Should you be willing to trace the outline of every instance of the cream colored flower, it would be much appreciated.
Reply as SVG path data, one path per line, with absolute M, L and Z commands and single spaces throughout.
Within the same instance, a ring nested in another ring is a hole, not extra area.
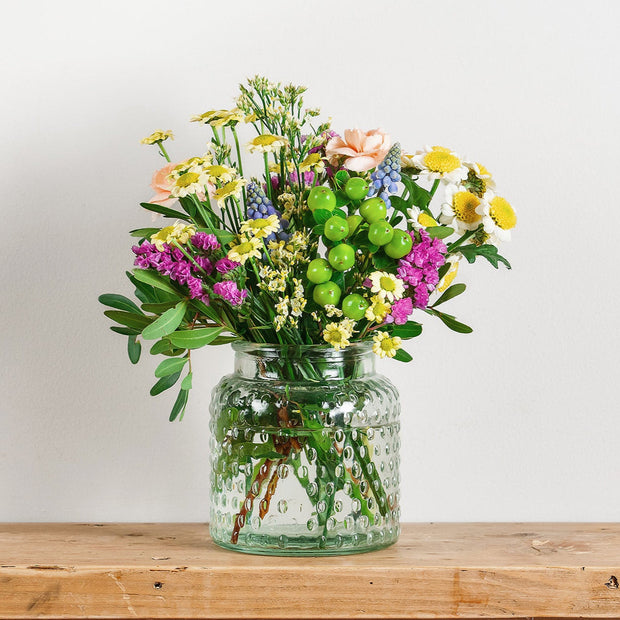
M 366 309 L 365 316 L 366 319 L 372 322 L 383 323 L 387 315 L 390 314 L 391 308 L 391 304 L 379 295 L 376 295 L 370 298 L 371 305 Z
M 184 197 L 193 194 L 204 194 L 204 189 L 207 184 L 208 180 L 201 167 L 196 167 L 192 166 L 184 172 L 181 170 L 176 169 L 170 174 L 169 178 L 172 184 L 170 194 L 176 198 Z
M 227 259 L 244 264 L 249 259 L 254 257 L 259 258 L 261 257 L 262 243 L 259 239 L 241 236 L 238 243 L 230 246 L 232 246 L 227 255 Z
M 241 228 L 241 233 L 249 233 L 253 236 L 260 239 L 265 238 L 274 233 L 279 231 L 280 227 L 280 223 L 277 214 L 273 214 L 265 218 L 251 219 L 243 222 Z
M 239 178 L 227 183 L 222 187 L 216 190 L 213 196 L 221 207 L 227 198 L 234 197 L 238 199 L 241 197 L 242 189 L 247 183 L 246 179 Z
M 342 321 L 337 323 L 336 322 L 328 323 L 323 330 L 323 337 L 325 341 L 333 346 L 337 351 L 347 347 L 350 343 L 349 339 L 352 335 L 353 332 L 354 322 L 348 319 Z
M 397 350 L 401 348 L 402 340 L 400 337 L 390 337 L 387 332 L 377 332 L 373 337 L 373 352 L 381 358 L 386 358 L 384 357 L 392 358 L 396 354 Z
M 325 169 L 325 163 L 321 157 L 319 153 L 311 153 L 299 164 L 299 168 L 300 172 L 312 171 L 316 173 L 322 173 Z
M 456 153 L 445 147 L 435 146 L 431 147 L 427 146 L 424 149 L 417 151 L 411 159 L 412 164 L 419 170 L 421 176 L 433 181 L 437 179 L 455 184 L 467 178 L 468 171 L 465 167 L 460 157 Z
M 217 164 L 209 165 L 204 168 L 204 173 L 210 182 L 214 183 L 218 182 L 223 183 L 228 183 L 237 177 L 237 171 L 233 168 Z
M 370 274 L 369 278 L 372 284 L 371 291 L 391 303 L 392 303 L 396 300 L 401 299 L 404 293 L 404 282 L 393 274 L 382 271 L 376 271 Z
M 147 145 L 152 145 L 169 139 L 173 140 L 174 138 L 173 134 L 171 130 L 157 130 L 141 140 L 141 143 Z
M 244 120 L 245 116 L 241 110 L 236 108 L 232 110 L 210 110 L 200 115 L 192 116 L 189 122 L 197 122 L 210 125 L 213 127 L 218 127 L 230 125 Z
M 168 226 L 163 228 L 159 231 L 151 236 L 151 241 L 161 253 L 164 249 L 164 244 L 171 244 L 175 241 L 181 244 L 186 244 L 196 232 L 195 226 L 183 224 L 182 222 L 176 221 L 174 225 Z
M 277 151 L 288 144 L 287 138 L 271 134 L 262 134 L 257 136 L 247 144 L 247 147 L 252 153 L 257 152 L 264 153 Z

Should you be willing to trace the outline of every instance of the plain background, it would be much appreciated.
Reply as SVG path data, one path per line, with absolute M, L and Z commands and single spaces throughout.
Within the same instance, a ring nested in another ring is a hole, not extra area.
M 515 269 L 496 271 L 485 262 L 461 270 L 469 291 L 450 304 L 451 311 L 476 330 L 461 336 L 425 318 L 425 333 L 409 346 L 414 364 L 382 363 L 381 368 L 400 388 L 403 405 L 402 504 L 404 521 L 620 520 L 618 402 L 618 294 L 620 38 L 620 2 L 444 0 L 440 2 L 163 2 L 156 0 L 90 2 L 58 0 L 11 4 L 3 9 L 0 171 L 3 179 L 1 257 L 0 521 L 205 521 L 208 517 L 208 402 L 213 385 L 232 368 L 232 352 L 222 348 L 197 355 L 195 386 L 183 423 L 166 421 L 174 394 L 149 397 L 156 360 L 150 357 L 134 368 L 127 360 L 125 339 L 110 332 L 96 297 L 103 292 L 131 292 L 122 272 L 132 265 L 130 228 L 150 225 L 150 215 L 137 205 L 150 197 L 150 176 L 164 162 L 138 140 L 158 128 L 176 131 L 169 149 L 175 160 L 202 153 L 206 130 L 188 122 L 190 116 L 215 107 L 231 107 L 237 84 L 255 73 L 308 85 L 307 104 L 320 106 L 337 129 L 382 127 L 410 151 L 428 144 L 446 145 L 485 164 L 494 174 L 500 191 L 516 208 L 519 220 L 512 242 L 502 249 Z

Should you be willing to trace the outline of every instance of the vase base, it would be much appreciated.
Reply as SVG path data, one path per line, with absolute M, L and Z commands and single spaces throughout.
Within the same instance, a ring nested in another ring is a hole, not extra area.
M 390 533 L 383 533 L 379 535 L 374 533 L 335 537 L 326 541 L 316 540 L 310 540 L 306 537 L 293 537 L 281 536 L 277 538 L 270 536 L 262 536 L 255 534 L 250 534 L 244 539 L 241 535 L 236 545 L 226 540 L 218 540 L 212 537 L 213 541 L 220 547 L 237 552 L 255 555 L 282 556 L 334 556 L 366 553 L 386 548 L 398 541 L 399 529 L 395 529 Z

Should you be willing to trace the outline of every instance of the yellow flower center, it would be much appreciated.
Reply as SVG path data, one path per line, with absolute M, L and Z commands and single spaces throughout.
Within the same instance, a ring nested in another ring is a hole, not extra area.
M 395 284 L 394 280 L 386 276 L 381 276 L 379 284 L 380 282 L 381 289 L 388 292 L 391 292 L 395 290 Z
M 394 346 L 391 338 L 386 338 L 381 341 L 380 345 L 383 350 L 387 352 L 387 351 L 391 351 Z
M 209 176 L 218 177 L 224 174 L 228 171 L 224 166 L 218 165 L 210 165 L 206 170 L 206 171 Z
M 263 218 L 257 218 L 259 219 L 252 220 L 250 223 L 251 228 L 254 229 L 261 229 L 269 225 L 269 221 L 267 219 Z
M 187 187 L 197 182 L 199 178 L 199 174 L 191 172 L 188 172 L 181 175 L 177 180 L 176 185 L 179 187 Z
M 425 227 L 429 227 L 436 226 L 437 224 L 436 220 L 426 213 L 425 214 L 424 212 L 419 214 L 418 219 L 418 223 L 423 226 Z
M 517 219 L 514 210 L 508 201 L 501 197 L 495 197 L 490 202 L 490 209 L 489 214 L 497 226 L 505 230 L 510 230 L 516 226 Z
M 457 219 L 468 224 L 474 223 L 480 220 L 481 216 L 476 212 L 476 208 L 480 205 L 480 198 L 468 191 L 462 191 L 454 194 L 452 204 L 455 215 Z
M 433 172 L 444 173 L 448 173 L 453 171 L 460 167 L 462 161 L 447 149 L 443 147 L 433 147 L 433 150 L 424 156 L 424 163 L 429 170 Z
M 239 255 L 250 253 L 254 248 L 254 246 L 249 242 L 244 242 L 237 246 L 236 250 Z
M 275 142 L 278 138 L 276 136 L 268 134 L 260 135 L 253 139 L 253 144 L 260 146 L 266 146 L 270 145 Z

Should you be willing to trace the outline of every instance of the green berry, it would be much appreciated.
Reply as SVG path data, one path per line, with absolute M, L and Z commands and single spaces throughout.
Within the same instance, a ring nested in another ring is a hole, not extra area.
M 384 220 L 380 220 L 371 224 L 368 229 L 368 238 L 371 243 L 377 246 L 383 246 L 389 243 L 392 239 L 394 235 L 394 229 L 389 223 Z
M 316 209 L 323 209 L 331 211 L 336 207 L 336 197 L 334 193 L 330 188 L 323 186 L 316 186 L 310 191 L 307 202 L 308 202 L 308 207 L 313 211 Z
M 369 223 L 373 223 L 386 218 L 387 210 L 385 203 L 381 198 L 376 197 L 365 200 L 361 205 L 359 210 L 362 217 Z
M 333 273 L 333 271 L 326 259 L 322 258 L 316 258 L 310 262 L 307 268 L 307 277 L 309 281 L 315 284 L 320 284 L 329 281 Z
M 339 244 L 331 249 L 328 255 L 328 259 L 331 266 L 338 271 L 345 271 L 349 269 L 354 265 L 355 259 L 355 249 L 351 246 L 347 244 Z
M 347 222 L 349 226 L 349 236 L 352 236 L 356 231 L 359 226 L 363 221 L 363 218 L 359 215 L 355 214 L 347 217 Z
M 369 183 L 364 179 L 360 177 L 353 177 L 347 180 L 345 185 L 344 190 L 348 198 L 355 200 L 361 200 L 367 196 L 369 188 Z
M 331 217 L 325 222 L 324 229 L 324 234 L 326 238 L 332 241 L 340 241 L 349 235 L 349 225 L 346 219 L 336 215 Z
M 342 308 L 344 316 L 351 319 L 356 320 L 362 319 L 365 315 L 366 310 L 369 306 L 369 302 L 362 296 L 358 294 L 349 294 L 344 299 L 342 303 Z
M 405 231 L 398 229 L 396 229 L 391 240 L 383 249 L 388 256 L 395 259 L 399 259 L 404 257 L 411 251 L 413 243 L 411 236 Z
M 340 299 L 341 293 L 340 287 L 335 282 L 328 281 L 314 287 L 313 294 L 313 300 L 318 304 L 322 306 L 329 305 L 327 304 L 337 305 Z

